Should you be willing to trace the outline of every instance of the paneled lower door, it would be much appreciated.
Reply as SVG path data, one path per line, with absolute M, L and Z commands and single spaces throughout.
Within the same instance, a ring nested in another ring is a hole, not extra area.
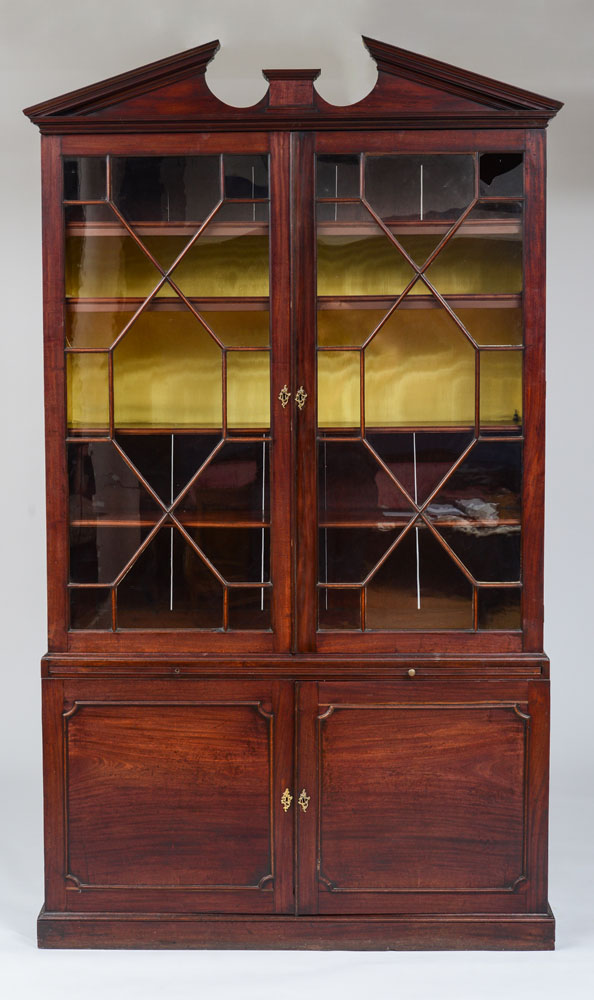
M 291 685 L 215 682 L 152 684 L 143 683 L 142 690 L 133 683 L 95 692 L 90 684 L 67 693 L 63 705 L 65 818 L 64 881 L 66 909 L 193 911 L 280 913 L 292 904 L 292 818 L 282 810 L 282 792 L 291 782 Z
M 326 914 L 472 912 L 525 912 L 536 881 L 527 854 L 528 833 L 534 808 L 529 789 L 538 789 L 538 740 L 544 712 L 532 703 L 527 685 L 451 684 L 447 687 L 417 680 L 398 684 L 304 684 L 300 693 L 300 749 L 307 747 L 307 759 L 298 758 L 299 788 L 304 787 L 309 799 L 307 812 L 299 814 L 299 850 L 309 865 L 300 867 L 300 903 L 304 911 Z

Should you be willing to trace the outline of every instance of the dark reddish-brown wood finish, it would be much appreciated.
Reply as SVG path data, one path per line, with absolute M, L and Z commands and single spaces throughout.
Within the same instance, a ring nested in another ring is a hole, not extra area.
M 46 892 L 38 927 L 42 947 L 441 948 L 554 948 L 554 921 L 547 902 L 549 664 L 542 648 L 543 599 L 545 127 L 560 103 L 370 39 L 363 40 L 378 69 L 378 82 L 369 95 L 351 107 L 333 107 L 315 92 L 316 70 L 267 70 L 268 92 L 253 108 L 230 108 L 210 92 L 204 74 L 219 45 L 215 41 L 26 110 L 42 132 L 49 652 L 42 660 L 44 752 Z M 314 154 L 468 152 L 522 152 L 525 164 L 524 317 L 523 629 L 511 632 L 316 633 L 316 366 Z M 65 462 L 64 257 L 61 156 L 153 156 L 224 153 L 270 153 L 270 306 L 272 319 L 271 480 L 273 627 L 269 634 L 146 630 L 110 633 L 69 631 L 66 582 L 68 578 L 68 500 Z M 285 410 L 276 396 L 285 382 L 293 395 Z M 299 412 L 293 398 L 301 385 L 309 397 Z

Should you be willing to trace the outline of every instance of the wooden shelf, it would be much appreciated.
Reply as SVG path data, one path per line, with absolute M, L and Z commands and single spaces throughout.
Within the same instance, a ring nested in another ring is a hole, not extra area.
M 210 222 L 198 239 L 200 240 L 216 237 L 227 237 L 247 235 L 267 235 L 269 228 L 268 222 L 243 220 L 235 222 Z M 141 240 L 143 236 L 160 237 L 188 236 L 188 242 L 198 231 L 203 224 L 202 222 L 171 223 L 163 222 L 138 223 L 130 222 L 130 227 Z M 65 230 L 67 237 L 131 237 L 126 227 L 118 222 L 79 221 L 66 223 Z
M 471 237 L 482 236 L 514 236 L 522 234 L 522 218 L 516 216 L 496 219 L 473 219 L 463 222 L 456 232 L 456 237 L 463 236 Z M 383 235 L 382 228 L 371 218 L 370 221 L 333 220 L 317 222 L 317 236 L 356 236 Z M 432 235 L 443 236 L 448 233 L 457 220 L 446 222 L 434 220 L 423 221 L 413 220 L 382 220 L 395 237 L 416 235 L 423 236 Z
M 231 528 L 235 527 L 260 529 L 270 527 L 270 519 L 260 519 L 252 512 L 246 513 L 239 511 L 219 511 L 215 512 L 186 513 L 181 512 L 173 514 L 184 527 Z M 154 517 L 142 516 L 133 519 L 128 515 L 112 517 L 105 517 L 73 519 L 69 523 L 71 528 L 87 527 L 122 528 L 153 528 L 161 516 L 158 512 Z M 172 521 L 167 520 L 162 527 L 175 527 Z

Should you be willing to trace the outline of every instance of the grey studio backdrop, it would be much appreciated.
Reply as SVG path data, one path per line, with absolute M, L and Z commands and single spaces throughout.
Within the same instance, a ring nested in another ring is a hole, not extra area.
M 594 657 L 591 650 L 594 484 L 593 460 L 594 332 L 592 319 L 594 204 L 594 0 L 416 0 L 216 0 L 94 0 L 0 0 L 2 143 L 0 192 L 2 305 L 1 559 L 2 665 L 0 751 L 0 995 L 7 998 L 83 995 L 87 998 L 217 996 L 282 1000 L 303 995 L 384 998 L 590 997 L 594 996 L 593 839 Z M 206 77 L 218 97 L 238 106 L 256 102 L 266 90 L 261 67 L 322 67 L 318 91 L 333 103 L 351 103 L 372 89 L 376 71 L 361 42 L 362 33 L 564 101 L 566 105 L 549 129 L 548 216 L 548 377 L 546 603 L 545 648 L 552 660 L 552 749 L 550 899 L 558 921 L 558 952 L 525 954 L 190 953 L 38 952 L 35 948 L 35 919 L 43 897 L 39 660 L 45 649 L 45 572 L 39 148 L 38 133 L 21 114 L 21 108 L 218 37 L 223 45 Z

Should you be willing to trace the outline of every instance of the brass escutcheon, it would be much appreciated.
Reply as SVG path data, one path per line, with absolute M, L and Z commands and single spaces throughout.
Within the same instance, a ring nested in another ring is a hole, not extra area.
M 291 394 L 288 390 L 286 382 L 283 387 L 279 393 L 278 398 L 281 403 L 282 407 L 285 408 L 290 398 Z
M 302 410 L 308 397 L 308 395 L 305 391 L 303 386 L 300 386 L 295 396 L 295 400 L 299 409 Z
M 281 797 L 281 803 L 284 811 L 287 812 L 291 805 L 293 798 L 288 788 L 286 788 L 283 793 Z
M 310 801 L 310 796 L 307 794 L 305 789 L 302 789 L 298 799 L 298 803 L 304 813 L 306 812 Z

